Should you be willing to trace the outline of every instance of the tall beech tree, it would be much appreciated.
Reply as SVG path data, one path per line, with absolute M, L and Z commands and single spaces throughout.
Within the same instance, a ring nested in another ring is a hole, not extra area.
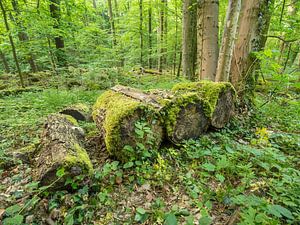
M 11 45 L 13 56 L 17 70 L 20 79 L 20 83 L 21 87 L 25 87 L 25 86 L 22 73 L 20 67 L 18 59 L 16 52 L 16 50 L 14 42 L 10 29 L 7 18 L 6 9 L 5 9 L 3 0 L 0 0 L 0 6 L 4 22 L 6 30 L 7 31 L 9 40 Z
M 261 51 L 264 47 L 267 39 L 267 35 L 270 22 L 271 14 L 274 4 L 274 0 L 254 0 L 252 1 L 242 1 L 241 12 L 239 20 L 238 36 L 235 45 L 234 52 L 234 56 L 232 60 L 231 67 L 230 80 L 232 83 L 240 93 L 242 95 L 248 90 L 250 91 L 254 89 L 255 79 L 254 73 L 257 67 L 259 62 L 253 55 L 254 52 Z
M 185 77 L 191 80 L 195 80 L 196 54 L 197 56 L 197 31 L 196 27 L 197 23 L 196 17 L 197 19 L 197 0 L 185 0 L 183 4 L 183 19 L 182 40 L 183 40 L 182 45 L 182 72 Z
M 218 60 L 217 72 L 216 77 L 216 81 L 228 81 L 230 72 L 232 57 L 233 55 L 234 43 L 236 35 L 238 22 L 241 6 L 241 0 L 229 0 L 226 16 L 224 29 L 222 37 L 222 41 Z

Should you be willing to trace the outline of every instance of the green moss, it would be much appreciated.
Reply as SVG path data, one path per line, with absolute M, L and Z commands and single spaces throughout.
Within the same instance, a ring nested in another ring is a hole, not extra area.
M 90 174 L 94 173 L 93 172 L 93 166 L 89 157 L 86 151 L 77 143 L 75 143 L 73 147 L 74 151 L 75 149 L 74 153 L 70 153 L 66 156 L 65 161 L 65 167 L 70 168 L 75 165 L 77 166 L 80 165 L 82 169 L 84 169 Z
M 144 107 L 144 104 L 121 94 L 113 91 L 107 91 L 101 95 L 98 99 L 96 103 L 93 108 L 93 118 L 95 122 L 97 120 L 96 116 L 97 116 L 99 110 L 105 110 L 106 115 L 103 124 L 105 132 L 105 141 L 106 147 L 109 152 L 113 154 L 117 153 L 116 151 L 120 150 L 121 146 L 117 146 L 121 141 L 120 129 L 121 127 L 121 121 L 136 110 Z
M 200 99 L 198 94 L 194 92 L 186 92 L 176 96 L 171 100 L 166 100 L 162 103 L 166 105 L 165 106 L 163 112 L 165 125 L 168 136 L 171 136 L 174 128 L 176 125 L 177 118 L 182 108 L 191 103 L 195 103 L 200 102 L 203 107 L 205 115 L 207 114 L 210 115 L 211 113 L 211 108 L 207 101 L 201 98 Z
M 207 101 L 210 105 L 211 109 L 210 113 L 214 113 L 213 112 L 217 104 L 219 98 L 219 94 L 224 91 L 224 90 L 229 89 L 236 95 L 235 90 L 231 84 L 232 83 L 226 82 L 218 82 L 206 81 L 202 81 L 200 82 L 187 82 L 176 84 L 172 89 L 173 92 L 177 93 L 192 92 L 196 92 L 199 96 L 201 98 Z
M 71 124 L 75 126 L 79 126 L 79 125 L 76 119 L 73 117 L 69 115 L 63 115 Z

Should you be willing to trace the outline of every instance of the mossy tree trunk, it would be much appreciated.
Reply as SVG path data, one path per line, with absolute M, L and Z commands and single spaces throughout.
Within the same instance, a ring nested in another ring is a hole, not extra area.
M 35 178 L 40 181 L 40 185 L 50 185 L 58 179 L 56 175 L 57 170 L 64 168 L 65 176 L 73 177 L 82 174 L 89 174 L 93 171 L 93 167 L 88 155 L 82 146 L 82 143 L 84 135 L 83 130 L 78 126 L 76 121 L 73 117 L 59 114 L 48 115 L 41 137 L 41 142 L 38 153 L 36 157 L 35 170 Z M 54 188 L 61 188 L 64 184 L 64 176 L 62 179 L 55 183 Z

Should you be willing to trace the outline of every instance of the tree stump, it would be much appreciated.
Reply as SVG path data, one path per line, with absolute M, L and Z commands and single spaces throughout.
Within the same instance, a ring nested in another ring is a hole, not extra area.
M 101 137 L 104 141 L 108 152 L 119 160 L 124 162 L 141 158 L 143 153 L 141 150 L 142 145 L 146 149 L 154 149 L 160 146 L 163 136 L 163 130 L 162 123 L 159 116 L 157 108 L 154 107 L 146 102 L 146 100 L 142 100 L 126 95 L 116 90 L 109 90 L 105 92 L 98 98 L 96 103 L 93 108 L 93 118 L 97 126 L 100 131 Z M 139 97 L 143 99 L 142 96 Z
M 198 96 L 209 103 L 211 110 L 211 115 L 210 115 L 212 127 L 217 128 L 223 128 L 233 115 L 234 115 L 236 96 L 235 90 L 231 84 L 227 82 L 220 82 L 202 81 L 200 82 L 194 82 L 180 83 L 175 85 L 172 89 L 173 93 L 180 94 L 190 92 L 197 93 Z
M 209 126 L 210 122 L 209 116 L 211 112 L 210 109 L 209 104 L 198 96 L 196 93 L 186 93 L 175 95 L 170 92 L 157 90 L 150 92 L 146 93 L 136 89 L 124 86 L 118 85 L 111 89 L 127 96 L 145 103 L 154 107 L 159 110 L 159 113 L 163 121 L 166 132 L 168 139 L 175 143 L 192 138 L 198 138 L 206 131 Z
M 74 105 L 67 107 L 61 111 L 59 112 L 62 114 L 69 115 L 76 119 L 78 121 L 91 121 L 91 111 L 90 107 L 84 104 L 77 104 L 75 105 Z
M 83 131 L 77 124 L 76 120 L 72 116 L 57 114 L 49 115 L 44 125 L 44 128 L 41 137 L 41 141 L 35 164 L 35 178 L 40 181 L 40 186 L 49 185 L 56 181 L 57 179 L 56 173 L 58 169 L 64 168 L 65 176 L 71 177 L 82 174 L 89 174 L 93 172 L 93 167 L 88 155 L 81 143 L 84 137 Z M 56 187 L 64 186 L 64 179 L 62 179 L 54 185 Z

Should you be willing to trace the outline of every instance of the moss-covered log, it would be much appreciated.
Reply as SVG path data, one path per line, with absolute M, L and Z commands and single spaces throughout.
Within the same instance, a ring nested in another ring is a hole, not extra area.
M 84 104 L 77 104 L 65 108 L 61 111 L 59 112 L 62 114 L 69 115 L 76 119 L 78 121 L 90 121 L 91 119 L 91 111 L 90 107 Z
M 211 121 L 211 125 L 216 128 L 223 128 L 233 115 L 234 114 L 234 110 L 236 95 L 235 91 L 233 87 L 230 83 L 226 82 L 220 82 L 202 81 L 200 82 L 194 82 L 180 83 L 175 85 L 172 89 L 173 92 L 178 95 L 179 94 L 191 92 L 197 93 L 198 96 L 209 103 L 211 110 L 211 116 L 210 114 Z
M 93 167 L 88 155 L 81 143 L 84 137 L 84 133 L 78 125 L 75 119 L 71 116 L 59 114 L 49 115 L 44 125 L 44 128 L 41 137 L 41 141 L 35 164 L 35 178 L 40 181 L 40 185 L 48 185 L 54 182 L 57 178 L 56 173 L 58 169 L 64 168 L 65 176 L 70 176 L 70 177 L 82 174 L 89 174 L 93 172 Z M 62 179 L 54 185 L 58 188 L 60 185 L 64 185 L 64 179 Z
M 119 160 L 124 162 L 130 160 L 140 158 L 143 154 L 140 147 L 145 145 L 145 149 L 158 148 L 161 143 L 163 135 L 163 129 L 157 109 L 149 104 L 136 98 L 130 97 L 117 91 L 109 90 L 105 92 L 98 98 L 96 103 L 93 108 L 93 118 L 101 134 L 101 136 L 105 143 L 106 147 L 110 154 L 114 156 Z
M 206 101 L 202 99 L 196 94 L 192 92 L 190 93 L 182 93 L 174 96 L 171 92 L 165 91 L 159 91 L 157 90 L 146 93 L 139 90 L 128 87 L 118 85 L 111 89 L 115 91 L 123 94 L 134 99 L 152 106 L 158 110 L 164 123 L 164 127 L 166 128 L 166 133 L 168 137 L 172 142 L 177 143 L 192 138 L 197 138 L 206 131 L 210 123 L 209 116 L 211 112 L 209 105 Z

